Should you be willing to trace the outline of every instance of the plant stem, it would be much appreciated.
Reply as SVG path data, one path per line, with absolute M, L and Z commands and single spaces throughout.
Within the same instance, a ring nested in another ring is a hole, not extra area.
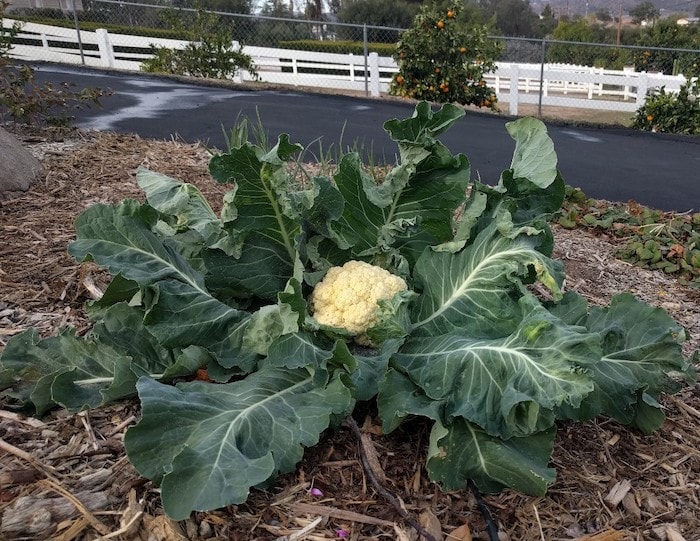
M 402 506 L 398 499 L 385 488 L 380 482 L 370 464 L 364 447 L 362 443 L 362 435 L 360 429 L 352 416 L 350 416 L 346 419 L 346 423 L 349 427 L 358 441 L 360 453 L 361 462 L 366 473 L 376 491 L 391 504 L 407 523 L 412 527 L 423 537 L 429 541 L 437 541 L 431 533 L 427 531 L 412 517 L 408 513 Z

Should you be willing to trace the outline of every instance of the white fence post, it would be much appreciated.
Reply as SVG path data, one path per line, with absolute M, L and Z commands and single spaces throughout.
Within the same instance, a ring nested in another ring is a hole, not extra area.
M 114 51 L 108 33 L 106 29 L 96 29 L 97 43 L 101 61 L 104 66 L 109 67 L 114 67 Z
M 242 83 L 242 71 L 239 65 L 232 77 L 232 81 L 236 83 Z M 232 44 L 232 50 L 241 52 L 242 50 L 241 46 L 239 41 L 233 39 Z
M 369 55 L 370 86 L 370 95 L 373 97 L 380 97 L 380 86 L 379 63 L 379 56 L 377 52 L 370 52 Z
M 519 68 L 517 64 L 510 64 L 510 77 L 509 100 L 510 98 L 509 107 L 509 111 L 511 115 L 518 115 L 519 77 Z
M 636 105 L 638 109 L 643 106 L 646 100 L 646 96 L 648 87 L 648 76 L 647 72 L 640 72 L 637 77 L 638 82 L 637 84 Z

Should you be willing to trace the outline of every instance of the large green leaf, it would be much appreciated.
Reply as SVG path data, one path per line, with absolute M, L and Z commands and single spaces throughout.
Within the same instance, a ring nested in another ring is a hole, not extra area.
M 157 215 L 151 207 L 130 200 L 126 200 L 116 206 L 98 204 L 90 207 L 79 216 L 76 221 L 77 240 L 70 244 L 68 252 L 78 260 L 92 260 L 106 268 L 113 274 L 121 273 L 124 278 L 135 281 L 142 287 L 165 279 L 174 279 L 190 285 L 193 289 L 205 292 L 203 277 L 178 253 L 164 244 L 151 230 L 157 220 Z
M 325 336 L 305 331 L 282 335 L 271 344 L 266 362 L 271 366 L 293 369 L 309 366 L 319 377 L 324 378 L 326 373 L 333 368 L 341 367 L 352 373 L 356 368 L 357 362 L 350 352 L 346 343 L 342 340 L 333 340 Z
M 552 141 L 547 132 L 546 126 L 540 120 L 525 118 L 507 124 L 507 128 L 516 145 L 510 169 L 503 171 L 497 186 L 489 186 L 476 180 L 454 239 L 458 247 L 463 247 L 466 242 L 488 226 L 498 213 L 500 208 L 507 209 L 511 214 L 511 221 L 518 226 L 532 225 L 542 231 L 542 239 L 537 249 L 547 255 L 551 255 L 553 239 L 547 222 L 552 214 L 560 209 L 565 197 L 565 184 L 556 168 L 557 158 Z M 449 243 L 444 249 L 456 251 Z
M 555 477 L 554 470 L 547 467 L 553 448 L 555 432 L 555 427 L 526 437 L 511 438 L 505 441 L 490 435 L 473 424 L 459 418 L 446 427 L 440 422 L 435 423 L 431 435 L 427 467 L 431 480 L 441 483 L 448 490 L 456 490 L 463 489 L 470 478 L 481 491 L 489 493 L 499 492 L 505 488 L 510 488 L 530 495 L 543 496 Z
M 596 335 L 581 334 L 580 328 L 565 325 L 528 296 L 522 302 L 524 315 L 513 334 L 503 338 L 486 339 L 470 337 L 464 329 L 440 336 L 411 337 L 393 358 L 396 365 L 414 381 L 430 399 L 445 403 L 445 418 L 461 416 L 479 425 L 489 434 L 506 438 L 531 434 L 551 427 L 555 418 L 552 410 L 562 404 L 570 404 L 577 408 L 584 397 L 594 389 L 591 380 L 578 366 L 600 355 Z
M 384 123 L 384 128 L 392 139 L 398 143 L 403 159 L 416 161 L 410 155 L 414 149 L 423 149 L 428 148 L 435 144 L 435 138 L 451 127 L 460 119 L 465 116 L 464 110 L 452 104 L 446 104 L 434 112 L 429 102 L 421 102 L 416 105 L 413 115 L 406 119 L 392 119 Z
M 249 371 L 256 356 L 254 351 L 243 348 L 243 336 L 251 316 L 249 312 L 235 309 L 213 297 L 206 288 L 203 277 L 177 252 L 162 242 L 150 229 L 154 218 L 151 207 L 142 207 L 132 201 L 127 201 L 116 207 L 96 205 L 81 214 L 76 223 L 78 238 L 69 248 L 73 256 L 85 260 L 93 260 L 113 273 L 138 283 L 144 293 L 145 323 L 166 348 L 184 348 L 191 345 L 198 345 L 211 350 L 224 367 L 239 366 L 242 371 Z
M 660 413 L 660 406 L 656 401 L 663 392 L 677 392 L 682 378 L 691 383 L 695 377 L 695 371 L 692 365 L 682 354 L 681 343 L 685 340 L 686 332 L 662 309 L 650 306 L 627 292 L 614 297 L 608 307 L 594 307 L 587 316 L 581 317 L 580 302 L 578 312 L 568 312 L 579 316 L 577 323 L 585 326 L 586 330 L 599 336 L 603 356 L 586 364 L 595 384 L 595 388 L 578 410 L 569 408 L 562 410 L 561 415 L 582 419 L 590 419 L 602 413 L 610 415 L 622 423 L 635 425 L 646 432 L 656 429 L 663 420 L 663 415 L 654 415 L 650 408 L 655 409 Z
M 185 351 L 164 349 L 141 323 L 142 312 L 121 302 L 101 312 L 101 318 L 87 338 L 76 337 L 73 332 L 63 331 L 57 336 L 41 340 L 33 329 L 12 338 L 0 356 L 0 366 L 13 376 L 12 393 L 20 405 L 33 404 L 37 414 L 41 415 L 57 404 L 74 411 L 94 407 L 135 394 L 137 377 L 145 375 L 166 379 L 193 372 L 206 361 L 197 351 L 190 349 Z
M 148 378 L 139 379 L 138 390 L 143 406 L 142 420 L 126 433 L 125 444 L 129 458 L 140 473 L 160 484 L 164 510 L 175 520 L 185 519 L 193 510 L 207 510 L 246 501 L 251 488 L 266 481 L 277 474 L 293 470 L 303 454 L 303 447 L 316 444 L 322 431 L 327 428 L 332 415 L 347 414 L 353 403 L 350 391 L 337 376 L 324 385 L 317 385 L 307 369 L 264 368 L 240 381 L 223 385 L 213 385 L 201 382 L 182 383 L 174 387 L 162 385 Z
M 12 395 L 21 407 L 32 404 L 37 415 L 42 415 L 57 404 L 72 410 L 96 407 L 110 400 L 116 400 L 134 393 L 137 376 L 130 370 L 131 358 L 109 346 L 93 340 L 80 340 L 70 331 L 63 331 L 57 336 L 41 341 L 36 331 L 32 329 L 12 338 L 0 356 L 0 367 L 12 375 Z
M 435 137 L 465 113 L 452 106 L 445 106 L 434 114 L 427 104 L 418 108 L 411 119 L 387 122 L 384 127 L 399 144 L 401 160 L 379 185 L 362 167 L 357 153 L 344 156 L 334 177 L 335 183 L 345 202 L 342 215 L 332 226 L 334 237 L 341 248 L 352 248 L 352 257 L 365 258 L 396 250 L 412 264 L 426 246 L 447 241 L 452 235 L 452 220 L 454 211 L 464 199 L 470 175 L 469 161 L 462 155 L 454 156 Z
M 406 375 L 390 367 L 383 379 L 379 381 L 379 393 L 377 399 L 377 404 L 382 423 L 383 431 L 388 434 L 394 430 L 409 416 L 419 416 L 438 421 L 444 418 L 444 403 L 431 398 Z
M 159 212 L 173 233 L 184 231 L 193 230 L 197 232 L 206 246 L 220 248 L 230 255 L 234 252 L 233 241 L 224 229 L 222 222 L 214 212 L 209 203 L 196 186 L 189 184 L 183 183 L 165 175 L 143 168 L 139 168 L 136 175 L 139 186 L 144 190 L 148 203 Z
M 257 354 L 257 348 L 244 343 L 244 338 L 254 315 L 250 312 L 233 308 L 221 302 L 212 296 L 181 282 L 170 280 L 156 283 L 146 289 L 144 297 L 144 303 L 147 310 L 144 321 L 150 330 L 166 347 L 185 347 L 189 345 L 198 345 L 206 348 L 214 354 L 218 362 L 225 368 L 238 367 L 242 373 L 253 369 Z
M 357 401 L 364 401 L 369 400 L 375 397 L 379 391 L 380 385 L 388 370 L 390 360 L 394 353 L 400 348 L 402 341 L 395 339 L 388 339 L 382 343 L 380 349 L 361 351 L 355 351 L 354 356 L 357 363 L 357 368 L 351 375 L 351 379 L 355 387 L 355 393 Z
M 286 161 L 295 153 L 301 150 L 301 146 L 290 143 L 287 135 L 281 135 L 276 146 L 268 152 L 249 143 L 233 149 L 228 153 L 214 156 L 210 163 L 210 171 L 214 179 L 222 183 L 235 183 L 236 189 L 226 201 L 227 205 L 222 214 L 229 224 L 240 247 L 240 252 L 235 259 L 220 251 L 205 252 L 205 262 L 211 274 L 206 280 L 215 288 L 238 285 L 250 294 L 273 300 L 293 275 L 297 256 L 295 240 L 301 231 L 300 216 L 313 206 L 314 190 L 297 191 L 286 167 Z
M 546 188 L 557 178 L 557 157 L 552 140 L 547 134 L 546 127 L 542 121 L 534 118 L 523 118 L 506 124 L 506 128 L 511 137 L 517 142 L 511 165 L 512 176 L 517 179 L 525 179 L 541 188 Z
M 514 227 L 508 212 L 504 210 L 494 216 L 487 228 L 480 232 L 472 243 L 457 254 L 426 250 L 416 264 L 414 273 L 417 288 L 422 288 L 422 294 L 416 303 L 413 319 L 414 334 L 435 336 L 452 332 L 456 329 L 469 329 L 470 336 L 496 337 L 511 334 L 522 318 L 518 303 L 523 283 L 532 273 L 558 297 L 563 279 L 563 265 L 538 252 L 537 248 L 542 240 L 541 231 L 528 226 Z

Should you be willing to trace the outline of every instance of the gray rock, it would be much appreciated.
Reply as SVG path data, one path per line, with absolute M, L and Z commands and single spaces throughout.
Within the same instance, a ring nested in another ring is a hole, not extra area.
M 41 164 L 17 139 L 2 128 L 0 128 L 0 198 L 5 197 L 14 192 L 26 192 L 38 178 L 41 171 Z

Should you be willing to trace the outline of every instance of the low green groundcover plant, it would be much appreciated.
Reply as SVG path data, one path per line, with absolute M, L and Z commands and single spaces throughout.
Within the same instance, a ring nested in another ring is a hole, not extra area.
M 128 457 L 140 473 L 160 486 L 164 509 L 173 519 L 184 519 L 194 510 L 207 510 L 246 501 L 252 488 L 271 483 L 278 474 L 293 470 L 307 447 L 317 443 L 322 432 L 352 413 L 359 402 L 375 400 L 386 434 L 416 415 L 432 423 L 427 463 L 430 478 L 447 489 L 462 489 L 470 479 L 485 493 L 509 488 L 541 496 L 556 476 L 549 464 L 558 419 L 587 420 L 602 414 L 648 433 L 665 419 L 657 399 L 695 377 L 691 363 L 680 351 L 686 333 L 663 311 L 621 293 L 608 306 L 591 308 L 575 292 L 563 292 L 563 265 L 552 258 L 553 238 L 547 222 L 562 204 L 565 190 L 551 139 L 541 121 L 523 118 L 506 125 L 516 147 L 512 161 L 494 187 L 472 180 L 467 157 L 453 154 L 435 138 L 461 118 L 464 110 L 448 104 L 437 110 L 419 102 L 411 118 L 386 121 L 385 130 L 398 145 L 399 160 L 380 184 L 370 177 L 356 153 L 344 154 L 333 177 L 317 175 L 300 182 L 290 162 L 302 149 L 282 134 L 272 149 L 245 142 L 211 158 L 210 173 L 216 181 L 232 185 L 217 216 L 196 187 L 142 168 L 137 175 L 147 201 L 91 206 L 76 220 L 77 238 L 68 249 L 80 261 L 94 261 L 115 275 L 102 298 L 86 306 L 94 327 L 84 338 L 69 329 L 42 341 L 33 329 L 11 338 L 0 358 L 0 377 L 7 401 L 40 416 L 58 405 L 76 412 L 139 393 L 143 416 L 124 436 Z M 376 323 L 366 332 L 371 346 L 357 344 L 343 329 L 320 326 L 310 308 L 311 291 L 330 269 L 352 260 L 364 261 L 402 277 L 409 288 L 378 304 Z M 190 377 L 204 367 L 211 382 Z
M 633 202 L 612 204 L 591 199 L 579 190 L 568 187 L 566 198 L 561 210 L 556 217 L 557 223 L 566 228 L 586 227 L 590 229 L 603 231 L 623 241 L 615 255 L 621 259 L 642 267 L 660 270 L 668 274 L 676 276 L 681 284 L 700 288 L 700 212 L 678 214 L 651 209 Z

